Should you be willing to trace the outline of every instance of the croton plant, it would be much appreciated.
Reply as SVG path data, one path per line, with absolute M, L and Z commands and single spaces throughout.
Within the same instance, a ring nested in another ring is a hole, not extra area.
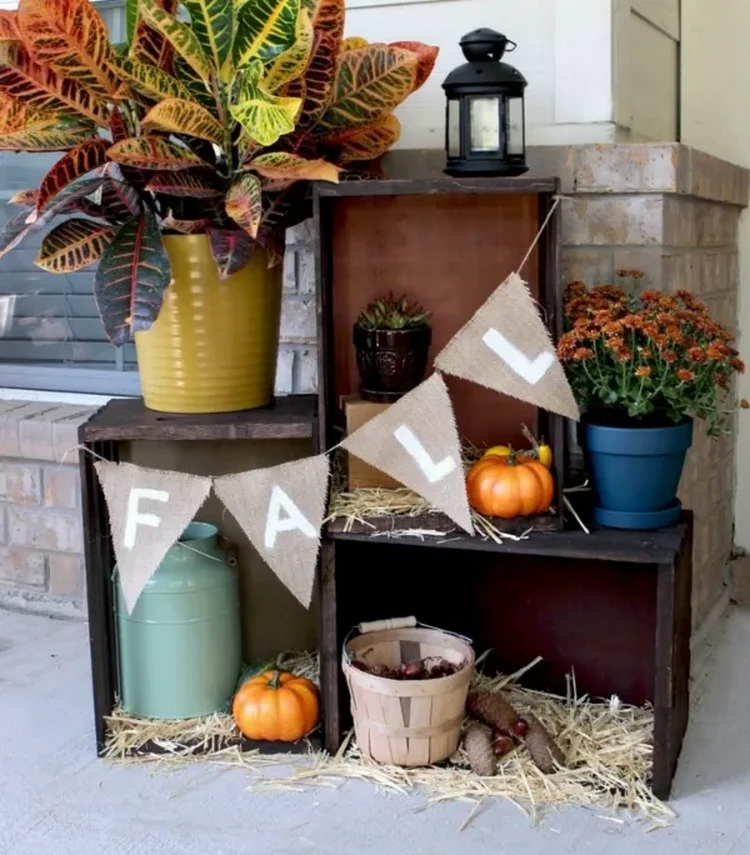
M 127 342 L 135 331 L 149 329 L 158 315 L 171 274 L 161 235 L 207 233 L 222 278 L 240 271 L 258 245 L 267 252 L 271 266 L 281 260 L 285 229 L 309 216 L 309 181 L 361 177 L 398 138 L 400 126 L 392 110 L 429 77 L 438 49 L 417 42 L 375 43 L 343 36 L 345 0 L 184 0 L 184 8 L 172 0 L 128 0 L 128 44 L 111 45 L 103 22 L 90 0 L 20 0 L 17 12 L 0 11 L 0 151 L 65 152 L 36 187 L 16 194 L 10 201 L 22 208 L 0 232 L 0 255 L 16 246 L 25 236 L 48 226 L 57 215 L 66 217 L 44 236 L 36 264 L 52 273 L 67 273 L 97 262 L 95 294 L 107 335 L 116 346 Z

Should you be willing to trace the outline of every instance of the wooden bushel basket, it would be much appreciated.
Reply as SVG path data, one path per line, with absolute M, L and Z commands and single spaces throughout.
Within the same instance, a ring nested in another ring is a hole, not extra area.
M 364 754 L 379 763 L 408 767 L 430 765 L 449 758 L 457 750 L 468 691 L 474 672 L 475 654 L 467 639 L 436 629 L 418 626 L 414 617 L 359 624 L 360 635 L 344 643 L 342 665 L 349 689 L 357 744 Z M 402 663 L 439 655 L 455 664 L 464 666 L 456 673 L 447 677 L 419 680 L 393 680 L 366 673 L 349 664 L 354 657 L 365 662 L 393 667 Z

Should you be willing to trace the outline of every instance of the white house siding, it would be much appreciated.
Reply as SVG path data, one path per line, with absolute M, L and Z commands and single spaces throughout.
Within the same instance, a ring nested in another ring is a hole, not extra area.
M 744 0 L 682 0 L 682 138 L 688 144 L 745 167 L 750 167 L 750 88 L 747 83 L 750 72 L 750 54 L 747 49 L 747 37 L 750 32 L 750 3 Z M 742 410 L 739 414 L 735 516 L 735 540 L 738 545 L 750 550 L 750 412 Z M 750 362 L 750 217 L 746 210 L 740 223 L 740 294 L 739 317 L 740 345 L 745 359 Z M 750 376 L 746 375 L 739 383 L 740 396 L 750 397 Z

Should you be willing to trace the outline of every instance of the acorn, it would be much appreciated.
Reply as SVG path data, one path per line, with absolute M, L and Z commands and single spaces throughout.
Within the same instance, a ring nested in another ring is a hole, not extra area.
M 515 748 L 515 743 L 512 737 L 505 734 L 496 732 L 493 738 L 493 746 L 494 752 L 497 757 L 501 757 L 507 754 Z

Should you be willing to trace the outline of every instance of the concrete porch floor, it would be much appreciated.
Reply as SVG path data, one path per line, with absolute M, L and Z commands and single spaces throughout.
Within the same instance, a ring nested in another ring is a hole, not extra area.
M 0 611 L 0 855 L 132 855 L 242 855 L 319 853 L 327 855 L 408 855 L 468 852 L 497 855 L 632 855 L 698 855 L 747 855 L 750 851 L 750 748 L 746 713 L 750 702 L 750 610 L 732 604 L 697 658 L 691 719 L 670 805 L 680 815 L 672 828 L 644 834 L 644 827 L 626 820 L 622 825 L 580 808 L 549 811 L 538 829 L 510 803 L 487 804 L 465 831 L 458 831 L 472 806 L 450 803 L 415 813 L 423 799 L 378 795 L 368 784 L 348 783 L 339 790 L 313 789 L 306 792 L 249 793 L 247 772 L 201 764 L 173 774 L 154 774 L 153 766 L 109 767 L 95 757 L 86 624 Z

